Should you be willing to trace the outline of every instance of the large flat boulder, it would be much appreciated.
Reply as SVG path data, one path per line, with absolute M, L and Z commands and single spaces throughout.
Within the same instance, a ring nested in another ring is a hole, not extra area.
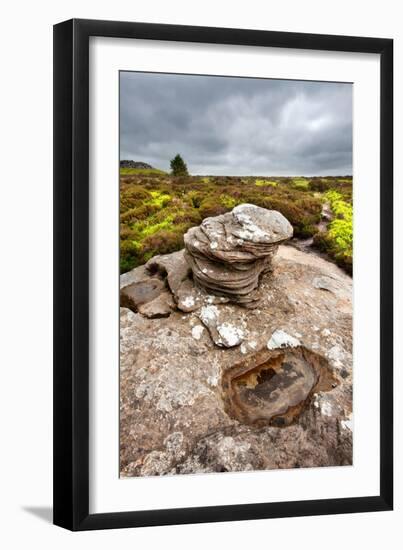
M 120 379 L 120 467 L 122 476 L 139 476 L 348 465 L 352 465 L 352 279 L 333 264 L 319 257 L 280 244 L 271 264 L 271 273 L 262 274 L 260 284 L 261 299 L 258 309 L 247 309 L 231 302 L 210 304 L 203 293 L 192 311 L 186 312 L 176 309 L 167 317 L 149 318 L 125 307 L 121 308 Z M 156 268 L 144 269 L 141 276 L 125 276 L 124 285 L 150 277 L 162 277 L 165 291 L 170 288 L 166 281 L 171 272 L 172 296 L 188 278 L 173 282 L 176 262 L 183 262 L 183 252 L 155 261 L 165 265 L 166 275 Z

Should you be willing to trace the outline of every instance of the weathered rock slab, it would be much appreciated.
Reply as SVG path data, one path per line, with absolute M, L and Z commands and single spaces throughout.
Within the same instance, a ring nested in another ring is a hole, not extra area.
M 263 275 L 261 281 L 262 298 L 258 309 L 246 309 L 235 304 L 209 304 L 205 294 L 194 310 L 186 313 L 175 309 L 169 317 L 151 318 L 121 307 L 120 382 L 120 463 L 122 476 L 138 476 L 306 467 L 352 465 L 352 279 L 336 266 L 321 258 L 284 246 L 280 246 L 272 262 L 272 272 Z M 229 323 L 242 334 L 242 341 L 228 348 L 215 344 L 211 336 L 213 329 L 202 320 L 202 309 L 212 305 L 217 309 L 216 338 L 220 337 L 218 325 Z M 142 277 L 133 274 L 123 280 L 126 286 L 143 277 L 161 277 L 167 292 L 166 275 L 151 273 L 144 268 Z M 274 361 L 281 356 L 281 367 L 265 367 L 265 362 Z M 333 289 L 320 288 L 330 280 Z M 300 384 L 293 387 L 294 371 Z M 274 408 L 274 415 L 270 417 L 267 404 Z M 285 411 L 287 404 L 300 410 Z

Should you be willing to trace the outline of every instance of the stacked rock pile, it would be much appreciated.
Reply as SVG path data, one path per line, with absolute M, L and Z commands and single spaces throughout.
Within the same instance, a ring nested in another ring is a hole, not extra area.
M 248 204 L 241 204 L 228 213 L 212 218 L 206 218 L 200 226 L 189 229 L 184 237 L 185 247 L 185 257 L 192 270 L 195 284 L 210 294 L 227 298 L 232 302 L 251 308 L 256 307 L 259 301 L 259 280 L 262 274 L 270 270 L 272 259 L 280 243 L 290 238 L 293 233 L 292 226 L 281 213 Z

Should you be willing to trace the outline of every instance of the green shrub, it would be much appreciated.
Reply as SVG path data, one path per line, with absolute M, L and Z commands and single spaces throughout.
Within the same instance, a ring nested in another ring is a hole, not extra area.
M 204 197 L 202 192 L 194 191 L 192 191 L 187 194 L 187 197 L 190 201 L 191 206 L 194 208 L 198 209 L 200 206 L 202 202 Z
M 228 195 L 222 194 L 224 195 L 220 195 L 220 203 L 225 207 L 228 209 L 232 209 L 233 208 L 237 205 L 238 201 L 235 198 Z
M 352 272 L 353 242 L 353 211 L 352 204 L 343 200 L 343 195 L 337 191 L 330 190 L 325 194 L 325 198 L 330 204 L 335 217 L 328 225 L 328 229 L 325 233 L 314 236 L 314 245 L 319 249 L 326 252 L 335 260 L 337 264 L 345 269 L 350 273 Z
M 292 181 L 292 186 L 297 189 L 304 190 L 308 190 L 309 188 L 309 183 L 307 179 L 303 178 L 294 178 Z
M 182 224 L 193 226 L 201 224 L 202 219 L 198 210 L 187 209 L 179 213 L 174 217 L 173 221 L 173 225 L 177 225 Z
M 200 215 L 202 219 L 209 217 L 213 217 L 224 213 L 228 211 L 228 208 L 219 203 L 215 198 L 209 197 L 204 199 L 201 204 L 199 210 Z
M 130 270 L 139 265 L 141 265 L 142 261 L 141 246 L 138 242 L 129 240 L 121 240 L 120 247 L 120 272 L 123 273 Z
M 299 228 L 298 229 L 299 237 L 304 238 L 308 238 L 312 237 L 318 233 L 318 228 L 314 225 L 305 225 Z
M 145 261 L 157 254 L 167 254 L 179 250 L 184 247 L 183 238 L 183 234 L 169 231 L 159 231 L 159 232 L 144 239 L 141 251 Z
M 330 189 L 331 185 L 329 181 L 321 179 L 314 179 L 309 182 L 309 187 L 311 191 L 324 192 Z
M 255 181 L 255 185 L 259 187 L 275 187 L 278 185 L 276 181 L 260 179 L 256 179 Z

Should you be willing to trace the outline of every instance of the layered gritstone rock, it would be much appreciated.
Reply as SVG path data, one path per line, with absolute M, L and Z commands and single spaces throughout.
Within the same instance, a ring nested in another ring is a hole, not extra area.
M 260 301 L 259 284 L 261 275 L 270 270 L 273 257 L 277 250 L 279 244 L 290 238 L 293 233 L 292 226 L 281 213 L 248 204 L 243 204 L 234 208 L 231 212 L 212 218 L 205 219 L 200 226 L 188 230 L 184 237 L 185 247 L 185 258 L 191 268 L 195 285 L 209 294 L 225 298 L 232 302 L 251 308 L 256 307 Z

